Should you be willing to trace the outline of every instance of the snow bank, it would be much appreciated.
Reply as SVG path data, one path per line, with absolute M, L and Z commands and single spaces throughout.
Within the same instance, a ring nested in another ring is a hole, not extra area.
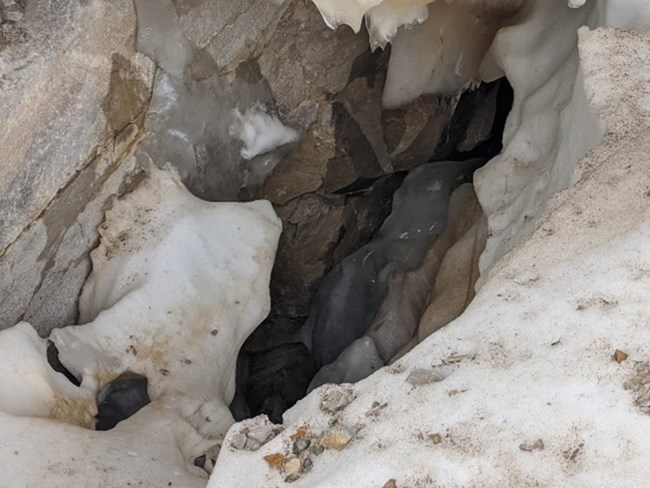
M 354 386 L 352 403 L 334 414 L 321 406 L 328 389 L 318 389 L 285 414 L 285 432 L 255 452 L 223 449 L 209 488 L 269 487 L 282 485 L 283 474 L 269 465 L 271 454 L 288 455 L 295 439 L 308 432 L 318 435 L 333 423 L 349 428 L 355 436 L 343 451 L 331 450 L 309 457 L 313 466 L 291 486 L 312 488 L 414 486 L 549 487 L 644 486 L 650 474 L 647 458 L 650 451 L 650 418 L 636 406 L 638 394 L 623 387 L 638 371 L 638 363 L 650 360 L 649 297 L 650 291 L 650 211 L 648 205 L 650 150 L 650 35 L 607 29 L 580 33 L 587 100 L 608 129 L 602 144 L 580 163 L 580 182 L 554 198 L 532 237 L 499 264 L 466 312 L 459 319 L 434 334 L 401 360 Z M 620 363 L 612 358 L 618 348 L 630 356 Z M 429 381 L 408 381 L 415 369 L 424 380 L 430 370 Z M 226 445 L 239 428 L 235 425 L 226 438 Z
M 270 311 L 269 280 L 281 226 L 269 202 L 231 203 L 209 203 L 191 195 L 176 176 L 153 167 L 136 182 L 137 188 L 122 199 L 115 199 L 100 229 L 101 243 L 91 254 L 93 268 L 80 297 L 80 320 L 86 324 L 54 330 L 50 338 L 58 348 L 60 361 L 82 382 L 79 388 L 51 369 L 45 358 L 45 343 L 26 322 L 0 332 L 0 396 L 0 438 L 0 487 L 39 486 L 47 473 L 47 486 L 86 487 L 100 479 L 105 486 L 204 486 L 207 473 L 194 465 L 194 459 L 220 446 L 224 434 L 233 421 L 227 406 L 234 394 L 236 358 L 242 343 Z M 127 370 L 147 377 L 151 403 L 107 433 L 63 425 L 62 421 L 92 428 L 97 391 Z M 37 416 L 45 419 L 26 419 L 17 416 Z

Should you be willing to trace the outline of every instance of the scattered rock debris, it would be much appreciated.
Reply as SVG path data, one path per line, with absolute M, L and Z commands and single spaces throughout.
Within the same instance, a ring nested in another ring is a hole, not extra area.
M 440 444 L 442 441 L 442 436 L 438 433 L 433 433 L 435 434 L 430 434 L 429 437 L 433 443 L 434 444 Z
M 233 435 L 230 444 L 232 448 L 240 450 L 256 451 L 261 447 L 276 437 L 284 429 L 280 426 L 272 424 L 265 419 L 257 425 L 245 426 L 237 433 Z
M 584 446 L 584 442 L 580 442 L 578 446 L 572 449 L 564 450 L 563 455 L 567 460 L 575 463 Z
M 324 432 L 321 436 L 319 442 L 325 449 L 336 450 L 342 450 L 347 446 L 354 436 L 351 430 L 346 427 L 341 425 L 337 425 L 332 427 Z
M 355 397 L 353 388 L 348 385 L 332 385 L 325 388 L 321 394 L 320 401 L 320 407 L 322 411 L 333 414 L 343 409 L 353 401 Z
M 542 439 L 538 439 L 532 443 L 524 443 L 520 444 L 519 449 L 525 452 L 529 452 L 538 451 L 544 450 L 545 446 L 543 441 Z
M 283 465 L 282 469 L 284 476 L 284 480 L 289 483 L 298 480 L 301 476 L 303 472 L 302 462 L 299 457 L 293 457 L 286 460 Z
M 415 368 L 409 375 L 406 380 L 409 383 L 414 386 L 420 386 L 442 381 L 444 379 L 441 374 L 431 369 Z
M 650 416 L 650 362 L 636 362 L 634 369 L 634 376 L 623 383 L 624 389 L 636 393 L 634 402 L 638 409 L 643 413 Z
M 628 359 L 628 354 L 618 349 L 614 352 L 613 356 L 613 360 L 620 364 L 621 363 Z
M 315 434 L 305 426 L 302 426 L 288 437 L 292 442 L 285 444 L 285 449 L 291 452 L 274 452 L 263 457 L 270 468 L 280 471 L 286 483 L 294 482 L 311 470 L 314 465 L 314 457 L 320 455 L 326 449 L 339 451 L 345 448 L 354 437 L 353 431 L 344 425 L 336 425 L 323 432 L 320 436 Z M 238 435 L 250 436 L 251 431 L 242 431 L 232 437 L 231 445 Z M 237 442 L 241 445 L 241 438 Z
M 371 409 L 367 412 L 365 413 L 366 417 L 370 417 L 377 418 L 382 410 L 386 408 L 389 404 L 387 402 L 381 403 L 377 401 L 374 401 L 371 406 Z

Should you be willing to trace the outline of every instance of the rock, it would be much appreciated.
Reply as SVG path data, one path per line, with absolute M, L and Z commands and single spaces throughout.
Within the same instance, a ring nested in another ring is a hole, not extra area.
M 235 434 L 234 434 L 231 439 L 230 444 L 234 449 L 243 450 L 246 444 L 247 438 L 245 433 L 240 432 Z
M 54 327 L 73 323 L 76 318 L 76 302 L 82 285 L 90 269 L 88 253 L 97 243 L 97 228 L 102 218 L 102 208 L 110 196 L 127 186 L 127 175 L 133 171 L 132 148 L 141 136 L 142 120 L 152 86 L 154 65 L 145 57 L 135 53 L 133 42 L 137 20 L 131 1 L 121 0 L 107 4 L 99 2 L 66 4 L 37 0 L 30 3 L 24 18 L 19 24 L 5 23 L 0 28 L 2 95 L 0 105 L 0 144 L 3 156 L 0 179 L 0 327 L 12 326 L 23 315 L 45 336 Z
M 285 482 L 291 482 L 295 481 L 301 477 L 303 471 L 301 459 L 297 457 L 293 457 L 286 460 L 282 468 Z
M 345 408 L 354 398 L 354 393 L 352 389 L 346 386 L 332 385 L 333 386 L 326 387 L 321 391 L 320 400 L 320 409 L 328 413 L 333 414 Z
M 292 448 L 292 452 L 297 455 L 298 455 L 309 448 L 311 444 L 311 440 L 306 438 L 301 438 L 294 441 Z
M 487 221 L 472 191 L 472 198 L 460 212 L 454 222 L 453 237 L 454 244 L 445 253 L 435 280 L 435 286 L 430 295 L 430 302 L 421 317 L 418 327 L 418 340 L 421 341 L 437 330 L 458 317 L 470 303 L 475 294 L 475 287 L 479 277 L 479 259 L 484 249 L 487 236 Z
M 120 375 L 112 381 L 99 393 L 97 398 L 98 412 L 96 417 L 97 421 L 95 426 L 96 430 L 108 430 L 114 427 L 117 423 L 130 417 L 150 402 L 150 400 L 147 389 L 148 385 L 148 381 L 146 377 L 129 372 Z
M 367 333 L 374 340 L 380 355 L 384 362 L 392 360 L 399 351 L 406 346 L 410 349 L 415 342 L 409 343 L 417 333 L 418 326 L 434 291 L 436 278 L 445 254 L 458 238 L 458 227 L 466 220 L 463 216 L 469 211 L 471 216 L 479 206 L 470 183 L 466 183 L 457 188 L 450 197 L 445 229 L 429 248 L 418 266 L 409 270 L 394 270 L 389 279 L 387 295 L 379 308 Z
M 542 439 L 537 439 L 534 443 L 530 444 L 531 443 L 524 443 L 519 446 L 520 450 L 527 452 L 530 452 L 538 450 L 544 450 L 545 447 Z
M 353 438 L 354 436 L 350 429 L 344 426 L 338 425 L 327 430 L 320 436 L 319 441 L 320 445 L 326 449 L 337 450 L 341 450 L 345 448 Z
M 250 426 L 247 435 L 247 439 L 259 443 L 260 446 L 265 444 L 269 442 L 273 439 L 282 431 L 282 427 L 273 424 L 269 422 L 258 426 Z
M 409 375 L 406 380 L 409 383 L 414 386 L 420 386 L 438 382 L 442 381 L 444 378 L 441 374 L 433 370 L 417 368 L 412 371 Z
M 312 468 L 313 466 L 313 461 L 311 458 L 307 457 L 303 460 L 303 468 L 306 470 L 308 470 Z
M 433 434 L 430 434 L 429 437 L 434 444 L 438 444 L 441 443 L 442 439 L 441 435 L 437 433 Z
M 628 359 L 628 354 L 622 351 L 617 349 L 614 353 L 613 358 L 619 364 L 623 362 Z
M 397 488 L 396 480 L 394 479 L 390 479 L 384 484 L 382 488 Z
M 284 455 L 280 453 L 271 453 L 273 454 L 265 455 L 264 458 L 265 462 L 272 468 L 276 469 L 280 469 L 284 464 L 286 459 Z

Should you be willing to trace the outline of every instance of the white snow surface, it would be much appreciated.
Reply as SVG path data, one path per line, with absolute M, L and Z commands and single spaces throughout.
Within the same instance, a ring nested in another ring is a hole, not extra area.
M 236 358 L 242 343 L 270 311 L 269 282 L 281 225 L 269 202 L 217 203 L 203 201 L 190 194 L 176 175 L 151 167 L 132 193 L 114 200 L 100 229 L 101 243 L 91 254 L 93 270 L 83 289 L 79 307 L 82 325 L 53 330 L 50 338 L 57 346 L 61 362 L 82 382 L 78 388 L 47 365 L 44 342 L 27 322 L 0 332 L 0 372 L 2 376 L 0 407 L 0 488 L 13 488 L 44 486 L 69 488 L 97 486 L 189 487 L 206 485 L 207 473 L 193 464 L 194 459 L 219 446 L 233 419 L 227 407 L 234 395 Z M 98 432 L 80 427 L 93 427 L 96 410 L 95 396 L 101 388 L 127 370 L 147 377 L 151 403 L 110 431 Z
M 576 184 L 553 198 L 532 236 L 497 265 L 471 305 L 459 319 L 429 337 L 405 357 L 354 386 L 355 400 L 334 416 L 319 409 L 321 395 L 331 387 L 318 388 L 284 415 L 285 432 L 255 452 L 223 448 L 209 488 L 284 487 L 281 473 L 269 467 L 262 457 L 274 453 L 289 454 L 292 442 L 290 436 L 302 428 L 318 434 L 333 423 L 346 425 L 357 434 L 343 451 L 328 451 L 313 457 L 314 467 L 291 486 L 301 487 L 381 487 L 394 478 L 397 487 L 563 487 L 646 486 L 650 475 L 650 417 L 637 408 L 635 393 L 622 387 L 634 374 L 637 363 L 650 361 L 650 211 L 648 196 L 650 184 L 650 34 L 602 29 L 579 32 L 587 101 L 607 130 L 602 143 L 579 163 Z M 414 369 L 443 371 L 442 381 L 413 387 L 406 379 Z M 617 348 L 630 356 L 620 363 L 612 359 Z M 525 450 L 541 438 L 543 450 Z M 240 428 L 235 424 L 226 437 L 225 445 Z

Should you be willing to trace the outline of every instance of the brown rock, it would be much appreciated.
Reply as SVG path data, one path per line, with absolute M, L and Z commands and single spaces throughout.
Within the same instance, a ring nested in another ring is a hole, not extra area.
M 320 443 L 325 449 L 340 450 L 344 449 L 353 438 L 354 436 L 350 429 L 344 426 L 334 426 L 323 433 L 320 438 Z
M 277 469 L 284 465 L 286 459 L 284 455 L 280 453 L 273 453 L 268 455 L 264 456 L 264 459 L 271 468 Z
M 623 362 L 628 358 L 628 354 L 622 351 L 617 349 L 614 353 L 613 358 L 619 364 Z
M 394 479 L 390 479 L 390 480 L 386 482 L 382 488 L 397 488 L 396 480 Z

